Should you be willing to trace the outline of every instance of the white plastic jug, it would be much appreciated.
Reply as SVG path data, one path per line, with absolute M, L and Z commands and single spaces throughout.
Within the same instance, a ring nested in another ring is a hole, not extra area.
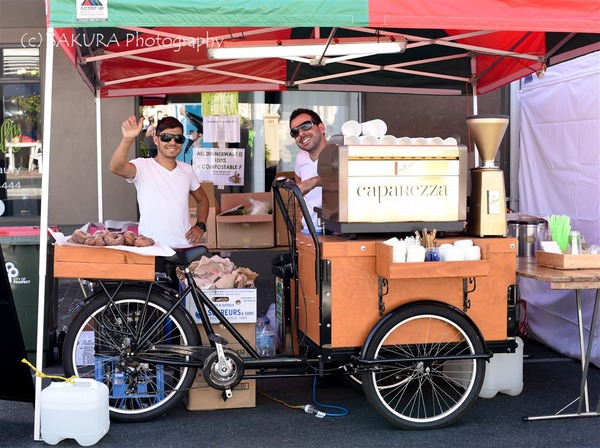
M 41 435 L 46 444 L 55 445 L 66 438 L 73 438 L 82 446 L 90 446 L 95 444 L 108 432 L 110 424 L 109 416 L 108 387 L 104 384 L 94 380 L 77 378 L 73 383 L 63 382 L 54 382 L 42 391 L 40 397 L 40 405 Z
M 483 398 L 492 398 L 499 392 L 512 396 L 519 395 L 522 391 L 524 386 L 523 379 L 523 367 L 524 345 L 523 341 L 520 337 L 516 337 L 517 345 L 517 350 L 513 353 L 500 353 L 496 354 L 491 358 L 486 370 L 485 378 L 479 396 Z

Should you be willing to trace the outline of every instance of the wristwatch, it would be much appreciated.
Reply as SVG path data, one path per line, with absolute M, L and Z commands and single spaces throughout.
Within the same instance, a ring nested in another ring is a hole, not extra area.
M 206 232 L 207 228 L 205 223 L 203 222 L 198 222 L 194 225 L 200 228 L 203 232 Z

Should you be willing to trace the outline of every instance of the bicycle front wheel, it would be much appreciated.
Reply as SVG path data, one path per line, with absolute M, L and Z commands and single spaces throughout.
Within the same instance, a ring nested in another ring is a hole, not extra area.
M 383 361 L 362 374 L 363 385 L 367 399 L 377 412 L 392 424 L 403 429 L 432 429 L 444 427 L 457 420 L 471 407 L 478 395 L 483 384 L 485 372 L 485 360 L 481 358 L 461 359 L 456 358 L 484 354 L 483 342 L 474 326 L 459 312 L 444 305 L 425 303 L 407 307 L 385 322 L 375 333 L 365 353 L 367 359 Z
M 176 361 L 188 361 L 189 356 L 172 354 L 169 358 L 162 357 L 160 363 L 147 362 L 143 358 L 145 349 L 158 345 L 199 345 L 199 337 L 197 329 L 186 315 L 184 309 L 176 308 L 170 316 L 165 316 L 172 305 L 168 299 L 158 294 L 151 294 L 147 301 L 147 290 L 139 287 L 122 288 L 111 301 L 106 294 L 102 293 L 90 300 L 74 318 L 66 335 L 64 346 L 63 364 L 66 375 L 94 379 L 107 385 L 109 389 L 109 403 L 111 420 L 127 422 L 136 422 L 148 420 L 164 413 L 181 400 L 194 381 L 197 369 L 178 365 Z M 139 348 L 140 338 L 159 320 L 160 325 Z M 172 359 L 174 365 L 170 365 L 165 360 Z

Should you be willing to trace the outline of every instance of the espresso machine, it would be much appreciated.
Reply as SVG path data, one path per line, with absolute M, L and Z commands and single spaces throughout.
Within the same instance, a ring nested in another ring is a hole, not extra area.
M 509 122 L 509 117 L 504 115 L 474 115 L 467 117 L 467 124 L 482 161 L 479 167 L 471 169 L 471 193 L 467 225 L 467 233 L 477 236 L 506 236 L 507 232 L 506 211 L 506 201 L 503 171 L 494 165 L 494 160 Z

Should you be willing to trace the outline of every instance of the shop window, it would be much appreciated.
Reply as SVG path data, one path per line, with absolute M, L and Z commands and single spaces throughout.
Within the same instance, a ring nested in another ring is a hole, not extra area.
M 0 111 L 2 115 L 0 126 L 0 225 L 27 224 L 39 223 L 41 191 L 41 175 L 43 170 L 41 156 L 43 147 L 40 132 L 40 85 L 39 50 L 35 48 L 0 48 Z

